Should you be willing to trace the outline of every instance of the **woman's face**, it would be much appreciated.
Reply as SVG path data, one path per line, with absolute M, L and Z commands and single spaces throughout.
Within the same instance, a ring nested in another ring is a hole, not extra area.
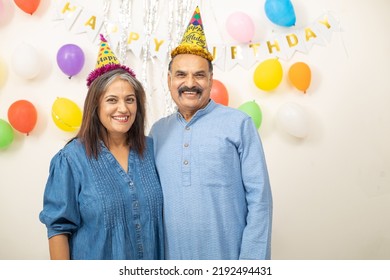
M 98 115 L 101 122 L 108 132 L 108 136 L 111 138 L 125 137 L 125 134 L 129 131 L 135 120 L 137 111 L 136 95 L 133 86 L 128 82 L 117 77 L 107 88 L 100 100 Z

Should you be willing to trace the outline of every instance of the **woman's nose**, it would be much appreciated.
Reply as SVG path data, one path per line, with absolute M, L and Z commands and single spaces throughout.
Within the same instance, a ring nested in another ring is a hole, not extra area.
M 121 112 L 125 112 L 127 111 L 126 102 L 124 101 L 120 101 L 116 104 L 118 104 L 118 111 Z

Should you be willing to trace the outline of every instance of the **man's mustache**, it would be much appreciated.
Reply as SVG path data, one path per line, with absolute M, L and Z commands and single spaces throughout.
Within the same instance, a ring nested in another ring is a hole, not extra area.
M 186 86 L 180 87 L 178 91 L 180 95 L 184 92 L 194 92 L 198 94 L 201 94 L 203 91 L 203 89 L 199 87 L 195 86 L 190 88 Z

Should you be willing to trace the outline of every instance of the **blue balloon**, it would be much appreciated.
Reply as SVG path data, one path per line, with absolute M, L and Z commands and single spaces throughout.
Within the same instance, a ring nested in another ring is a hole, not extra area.
M 290 0 L 266 0 L 265 5 L 265 12 L 270 21 L 277 25 L 286 27 L 290 27 L 295 25 L 296 19 L 294 8 Z

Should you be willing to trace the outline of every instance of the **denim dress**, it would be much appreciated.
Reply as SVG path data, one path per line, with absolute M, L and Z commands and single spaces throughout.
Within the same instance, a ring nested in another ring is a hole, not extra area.
M 127 173 L 125 172 L 105 145 L 101 141 L 101 151 L 97 159 L 87 157 L 84 146 L 79 140 L 75 139 L 68 144 L 55 155 L 51 161 L 49 175 L 44 194 L 43 209 L 39 216 L 40 221 L 47 226 L 48 238 L 60 234 L 69 234 L 70 258 L 83 260 L 92 259 L 98 260 L 111 259 L 162 259 L 164 255 L 164 243 L 162 219 L 162 192 L 154 161 L 152 139 L 147 137 L 147 147 L 142 158 L 132 149 L 129 154 Z

